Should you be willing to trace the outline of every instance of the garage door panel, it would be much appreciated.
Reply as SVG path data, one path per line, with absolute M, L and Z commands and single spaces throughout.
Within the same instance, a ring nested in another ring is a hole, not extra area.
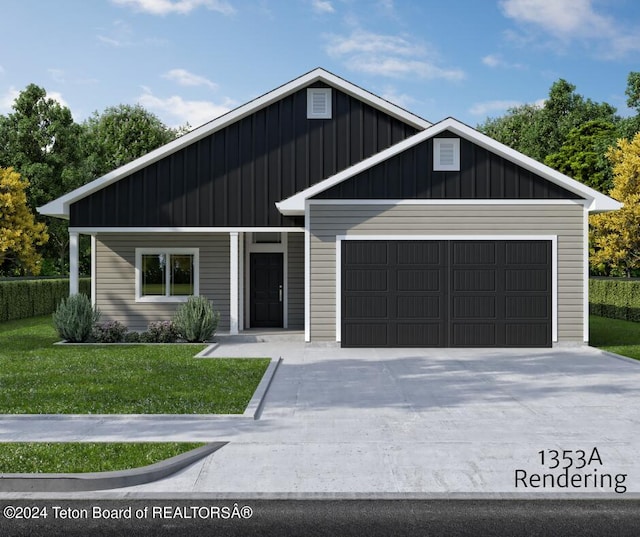
M 397 319 L 437 319 L 441 317 L 441 300 L 439 296 L 397 296 Z
M 507 323 L 505 326 L 505 342 L 506 346 L 515 347 L 521 347 L 540 346 L 540 341 L 550 341 L 550 335 L 548 323 L 529 323 Z
M 397 251 L 397 265 L 438 265 L 442 264 L 440 243 L 435 241 L 429 242 L 400 241 L 395 244 Z
M 490 347 L 497 346 L 498 342 L 497 331 L 497 325 L 494 323 L 454 323 L 451 324 L 452 330 L 452 338 L 456 346 L 475 347 Z
M 346 272 L 346 281 L 345 283 L 347 291 L 353 291 L 357 292 L 362 291 L 388 291 L 388 269 L 378 269 L 362 270 L 348 269 Z
M 550 262 L 548 249 L 546 242 L 533 242 L 535 241 L 517 242 L 511 241 L 506 243 L 505 248 L 505 262 L 509 265 L 546 265 Z
M 345 342 L 355 342 L 349 346 L 368 346 L 366 347 L 377 346 L 384 347 L 390 345 L 387 334 L 388 328 L 388 323 L 349 323 L 344 324 L 343 331 L 343 337 Z
M 456 241 L 451 245 L 452 251 L 452 260 L 455 265 L 474 265 L 487 264 L 492 265 L 496 263 L 496 246 L 494 242 L 488 241 Z
M 474 291 L 472 292 L 485 291 L 492 292 L 496 290 L 496 270 L 492 269 L 453 269 L 453 275 L 452 292 L 463 292 Z
M 441 347 L 445 346 L 444 335 L 442 323 L 430 323 L 400 323 L 395 325 L 395 338 L 397 346 L 434 347 Z
M 434 292 L 441 290 L 441 270 L 424 270 L 398 269 L 396 273 L 397 279 L 395 288 L 399 291 L 411 291 Z
M 550 284 L 549 271 L 546 269 L 507 269 L 505 272 L 505 290 L 509 292 L 530 292 L 534 291 L 539 292 L 545 292 L 549 290 Z
M 550 302 L 547 296 L 508 296 L 506 299 L 506 317 L 509 319 L 544 319 L 549 317 L 550 309 Z
M 353 241 L 349 248 L 346 250 L 343 261 L 347 266 L 353 264 L 361 265 L 376 264 L 388 264 L 388 257 L 387 246 L 385 242 L 373 241 L 367 241 L 357 242 Z
M 490 318 L 496 319 L 496 298 L 493 294 L 488 296 L 455 296 L 452 300 L 452 318 L 457 319 Z
M 345 302 L 345 314 L 349 319 L 373 318 L 388 319 L 387 296 L 348 296 Z

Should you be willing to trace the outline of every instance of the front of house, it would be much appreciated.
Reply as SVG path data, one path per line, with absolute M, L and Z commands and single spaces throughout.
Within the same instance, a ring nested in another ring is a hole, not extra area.
M 588 342 L 588 249 L 587 245 L 588 213 L 619 209 L 619 203 L 449 118 L 434 125 L 322 69 L 316 69 L 144 156 L 38 209 L 43 214 L 70 219 L 71 293 L 78 290 L 78 234 L 91 235 L 93 299 L 105 318 L 122 321 L 131 329 L 145 330 L 150 321 L 170 319 L 177 305 L 191 295 L 206 295 L 221 313 L 220 330 L 235 334 L 251 328 L 304 329 L 306 342 L 334 341 L 343 346 L 478 347 L 544 346 Z

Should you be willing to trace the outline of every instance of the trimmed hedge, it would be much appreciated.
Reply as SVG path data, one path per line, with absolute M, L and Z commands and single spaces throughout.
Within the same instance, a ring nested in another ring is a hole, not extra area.
M 589 281 L 589 309 L 591 314 L 611 318 L 640 322 L 640 280 L 633 279 L 611 278 L 591 278 Z
M 59 302 L 69 295 L 69 279 L 35 279 L 31 280 L 0 281 L 0 322 L 50 314 L 54 312 Z M 91 291 L 91 278 L 79 278 L 79 291 L 90 297 Z

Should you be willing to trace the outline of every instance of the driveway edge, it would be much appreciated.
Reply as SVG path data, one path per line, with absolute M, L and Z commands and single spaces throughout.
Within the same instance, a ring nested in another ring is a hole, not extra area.
M 104 472 L 82 473 L 26 474 L 28 473 L 0 474 L 0 492 L 67 492 L 90 491 L 128 487 L 160 480 L 169 476 L 216 451 L 229 442 L 215 442 L 147 466 L 125 470 Z

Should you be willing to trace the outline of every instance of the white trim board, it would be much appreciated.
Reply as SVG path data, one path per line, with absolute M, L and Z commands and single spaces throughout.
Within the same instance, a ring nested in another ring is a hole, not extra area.
M 116 182 L 121 179 L 190 145 L 263 108 L 316 82 L 323 82 L 384 112 L 421 130 L 431 126 L 430 122 L 321 68 L 317 68 L 195 129 L 175 140 L 77 189 L 52 201 L 37 209 L 40 214 L 68 219 L 70 205 L 91 194 Z
M 408 205 L 519 205 L 578 205 L 585 206 L 590 203 L 588 200 L 578 199 L 486 199 L 481 199 L 312 199 L 307 201 L 311 205 L 385 205 L 389 206 Z
M 452 118 L 448 118 L 334 175 L 286 199 L 276 203 L 277 208 L 283 215 L 302 215 L 304 208 L 304 201 L 358 174 L 403 152 L 444 131 L 449 131 L 514 163 L 557 185 L 586 199 L 589 203 L 589 212 L 616 210 L 622 207 L 620 203 L 605 195 L 525 155 L 514 150 L 507 146 Z
M 135 247 L 135 280 L 134 284 L 135 290 L 135 303 L 182 303 L 187 301 L 190 296 L 184 295 L 175 296 L 167 295 L 154 295 L 145 297 L 141 295 L 142 273 L 142 255 L 149 254 L 164 254 L 169 255 L 176 254 L 193 255 L 194 279 L 194 283 L 193 296 L 198 296 L 200 293 L 199 248 L 166 248 L 160 246 L 156 247 Z M 170 283 L 170 271 L 166 270 L 166 276 L 167 289 Z
M 304 232 L 304 227 L 70 227 L 68 231 L 83 234 L 118 233 L 185 233 L 225 233 L 234 232 Z
M 436 241 L 471 240 L 530 240 L 551 241 L 552 263 L 552 343 L 556 343 L 558 339 L 558 261 L 557 251 L 558 235 L 468 235 L 418 235 L 366 235 L 352 234 L 350 235 L 337 235 L 335 256 L 336 262 L 336 294 L 335 298 L 336 306 L 335 316 L 336 320 L 336 342 L 341 342 L 341 305 L 342 283 L 341 278 L 342 264 L 341 253 L 342 241 L 347 240 L 395 241 L 408 240 Z

